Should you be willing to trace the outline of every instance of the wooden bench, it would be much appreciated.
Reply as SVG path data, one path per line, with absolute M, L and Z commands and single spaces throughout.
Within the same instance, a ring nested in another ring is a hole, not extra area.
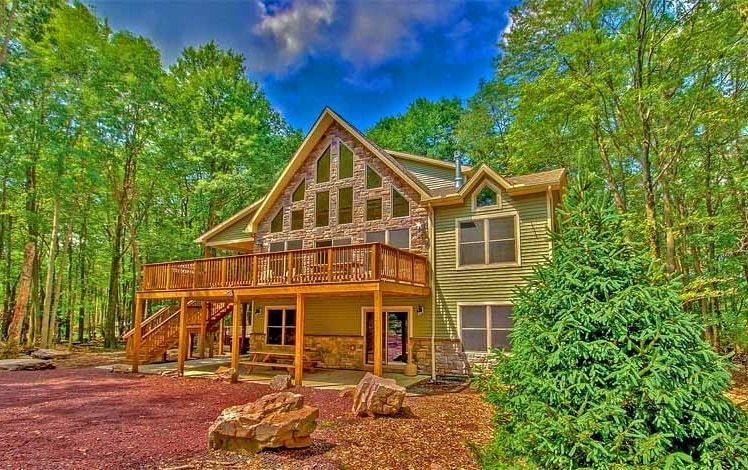
M 276 351 L 256 351 L 250 353 L 250 361 L 241 361 L 239 364 L 246 367 L 249 374 L 254 367 L 284 368 L 288 370 L 292 370 L 296 367 L 293 363 L 295 358 L 295 353 Z M 312 372 L 315 365 L 315 361 L 311 360 L 307 354 L 303 354 L 303 369 Z

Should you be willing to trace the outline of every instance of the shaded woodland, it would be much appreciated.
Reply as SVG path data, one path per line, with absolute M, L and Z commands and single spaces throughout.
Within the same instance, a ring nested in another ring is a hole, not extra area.
M 143 263 L 202 256 L 193 238 L 262 195 L 302 139 L 300 133 L 288 125 L 246 73 L 243 57 L 210 43 L 196 49 L 186 49 L 175 63 L 165 68 L 149 39 L 114 31 L 85 7 L 52 1 L 2 1 L 0 15 L 0 285 L 2 335 L 8 335 L 16 305 L 27 306 L 10 331 L 25 343 L 48 344 L 53 340 L 80 341 L 99 337 L 112 347 L 131 321 L 133 292 Z M 707 324 L 706 337 L 717 351 L 748 349 L 748 156 L 745 140 L 748 123 L 748 10 L 735 1 L 566 2 L 527 0 L 511 11 L 512 25 L 498 44 L 494 75 L 481 82 L 471 99 L 416 100 L 402 114 L 384 118 L 367 133 L 382 146 L 447 159 L 458 149 L 469 163 L 486 162 L 503 174 L 512 175 L 565 166 L 572 176 L 582 169 L 601 176 L 625 222 L 626 239 L 636 242 L 672 276 L 682 276 L 684 304 Z M 28 278 L 28 303 L 23 297 L 23 280 Z

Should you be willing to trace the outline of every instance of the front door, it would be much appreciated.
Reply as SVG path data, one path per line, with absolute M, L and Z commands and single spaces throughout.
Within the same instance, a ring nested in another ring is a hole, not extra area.
M 402 364 L 407 363 L 408 313 L 393 311 L 391 312 L 382 312 L 383 317 L 384 335 L 382 339 L 383 343 L 383 364 Z M 374 312 L 370 311 L 366 313 L 366 364 L 373 364 L 374 350 Z

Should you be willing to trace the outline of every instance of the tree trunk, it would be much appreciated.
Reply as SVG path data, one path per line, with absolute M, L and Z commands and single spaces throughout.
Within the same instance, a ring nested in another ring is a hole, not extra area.
M 29 296 L 33 261 L 35 257 L 35 244 L 33 241 L 26 244 L 24 251 L 24 260 L 20 277 L 20 282 L 19 291 L 9 329 L 8 336 L 8 342 L 13 346 L 18 346 L 21 342 L 21 326 L 26 315 Z
M 107 307 L 105 312 L 104 323 L 102 332 L 104 337 L 104 346 L 108 348 L 113 348 L 117 347 L 116 323 L 119 306 L 119 282 L 121 266 L 122 250 L 122 241 L 124 225 L 122 213 L 117 216 L 117 224 L 114 230 L 114 238 L 112 244 L 112 256 L 110 266 L 110 271 L 108 293 Z
M 58 244 L 59 220 L 61 206 L 60 199 L 60 194 L 58 190 L 55 195 L 52 225 L 50 240 L 48 262 L 45 286 L 45 293 L 43 305 L 41 332 L 40 344 L 42 348 L 49 348 L 51 341 L 51 337 L 54 330 L 51 326 L 53 313 L 52 309 L 55 273 L 55 263 L 57 255 Z M 60 265 L 60 274 L 64 268 Z

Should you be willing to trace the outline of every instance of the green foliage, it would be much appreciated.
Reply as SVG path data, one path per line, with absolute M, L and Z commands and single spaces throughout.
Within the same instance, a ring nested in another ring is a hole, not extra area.
M 727 361 L 718 355 L 702 337 L 704 328 L 694 316 L 683 310 L 679 284 L 666 275 L 660 263 L 643 254 L 641 249 L 625 240 L 621 217 L 599 187 L 584 181 L 573 184 L 558 217 L 560 233 L 553 235 L 554 249 L 548 264 L 536 270 L 530 284 L 519 290 L 514 309 L 511 355 L 499 361 L 492 375 L 479 384 L 497 409 L 495 438 L 481 458 L 487 468 L 504 468 L 511 465 L 546 468 L 744 468 L 748 463 L 747 416 L 723 395 L 731 382 Z
M 367 135 L 380 146 L 388 149 L 432 157 L 444 160 L 451 160 L 455 152 L 458 148 L 455 136 L 455 130 L 463 110 L 461 102 L 458 98 L 442 98 L 436 102 L 432 102 L 424 98 L 418 98 L 409 105 L 405 113 L 383 118 L 367 131 Z

